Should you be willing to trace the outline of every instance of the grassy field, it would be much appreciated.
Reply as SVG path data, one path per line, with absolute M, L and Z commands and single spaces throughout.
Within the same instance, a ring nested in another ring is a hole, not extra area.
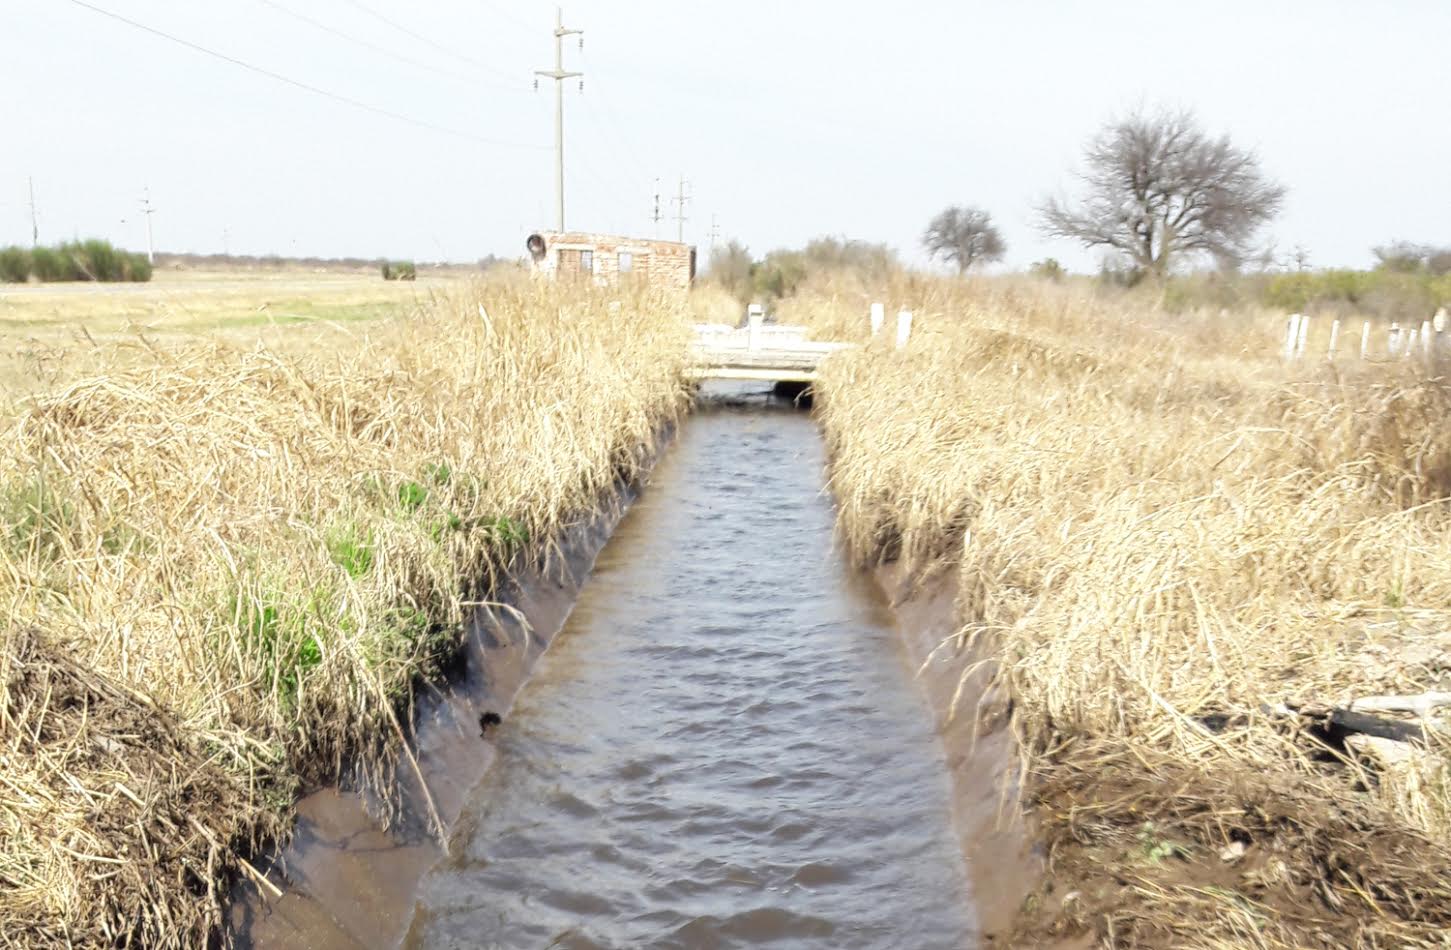
M 309 348 L 319 339 L 352 333 L 354 324 L 416 311 L 439 294 L 466 284 L 474 273 L 466 269 L 424 271 L 415 282 L 384 281 L 376 270 L 342 271 L 290 269 L 209 271 L 158 267 L 152 282 L 137 284 L 91 283 L 0 285 L 0 396 L 42 390 L 92 369 L 113 368 L 129 359 L 133 365 L 153 365 L 160 350 L 197 339 L 223 339 L 242 345 L 259 341 L 286 348 Z
M 1451 660 L 1451 510 L 1451 389 L 1437 369 L 1415 362 L 1282 365 L 1277 358 L 1282 313 L 1163 312 L 1151 298 L 1027 280 L 951 282 L 917 278 L 871 294 L 845 283 L 791 301 L 782 317 L 814 322 L 825 336 L 863 340 L 870 297 L 912 306 L 918 318 L 905 352 L 882 340 L 829 362 L 818 393 L 843 535 L 862 562 L 905 561 L 921 574 L 950 569 L 958 577 L 960 634 L 944 650 L 985 644 L 999 680 L 1013 695 L 1013 723 L 1026 758 L 1025 801 L 1047 848 L 1049 883 L 1031 899 L 1010 945 L 1035 946 L 1086 933 L 1096 945 L 1160 947 L 1439 947 L 1451 918 L 1451 797 L 1441 731 L 1430 729 L 1428 744 L 1349 738 L 1327 725 L 1328 709 L 1442 689 Z
M 191 277 L 134 290 L 5 293 L 8 346 L 54 348 L 38 377 L 30 355 L 6 368 L 17 394 L 0 417 L 0 735 L 0 946 L 201 946 L 220 918 L 220 887 L 256 841 L 284 832 L 294 791 L 359 766 L 358 778 L 388 788 L 386 766 L 408 728 L 411 693 L 448 663 L 468 600 L 487 597 L 499 572 L 528 563 L 637 471 L 661 427 L 684 411 L 688 313 L 683 301 L 637 292 L 584 294 L 524 280 L 386 285 L 379 279 L 324 277 L 259 281 Z

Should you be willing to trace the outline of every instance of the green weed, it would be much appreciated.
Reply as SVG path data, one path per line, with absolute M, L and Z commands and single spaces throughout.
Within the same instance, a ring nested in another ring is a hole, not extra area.
M 357 579 L 368 573 L 373 566 L 375 554 L 375 542 L 372 534 L 361 530 L 356 525 L 349 523 L 336 527 L 327 533 L 325 540 L 331 560 L 340 567 L 353 579 Z

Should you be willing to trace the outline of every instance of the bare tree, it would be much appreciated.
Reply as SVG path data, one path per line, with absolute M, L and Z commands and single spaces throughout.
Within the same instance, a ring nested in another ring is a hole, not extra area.
M 923 235 L 923 244 L 931 256 L 943 258 L 957 267 L 960 274 L 964 274 L 977 263 L 1000 260 L 1007 247 L 987 212 L 977 208 L 953 206 L 946 209 L 932 219 Z
M 1043 230 L 1049 235 L 1077 240 L 1089 247 L 1106 247 L 1124 253 L 1139 272 L 1162 278 L 1182 259 L 1208 256 L 1223 266 L 1236 266 L 1251 253 L 1255 233 L 1278 213 L 1284 200 L 1285 188 L 1264 175 L 1255 154 L 1235 147 L 1226 136 L 1215 138 L 1203 132 L 1193 114 L 1164 112 L 1153 115 L 1134 114 L 1103 129 L 1085 148 L 1084 196 L 1077 205 L 1051 198 L 1040 209 Z

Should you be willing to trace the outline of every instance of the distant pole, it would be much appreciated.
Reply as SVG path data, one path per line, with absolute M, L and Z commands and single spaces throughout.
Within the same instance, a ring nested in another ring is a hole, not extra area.
M 659 224 L 662 219 L 661 210 L 659 178 L 655 178 L 655 183 L 654 204 L 652 220 L 654 225 L 654 235 L 658 240 L 659 234 Z
M 38 217 L 33 180 L 33 176 L 28 177 L 29 201 L 29 205 L 32 227 L 32 247 L 38 247 Z
M 565 206 L 563 92 L 562 84 L 565 79 L 583 76 L 583 72 L 563 70 L 562 40 L 567 35 L 579 35 L 581 48 L 583 43 L 583 31 L 564 28 L 561 8 L 557 7 L 556 26 L 553 32 L 555 40 L 555 65 L 553 70 L 535 70 L 536 75 L 554 79 L 556 84 L 555 135 L 556 167 L 556 215 L 557 231 L 565 231 Z
M 1369 321 L 1364 321 L 1362 328 L 1360 353 L 1360 357 L 1362 361 L 1367 359 L 1369 354 L 1371 325 Z
M 678 193 L 673 200 L 677 206 L 676 217 L 678 229 L 677 239 L 679 243 L 684 243 L 684 223 L 688 219 L 685 212 L 686 204 L 692 197 L 685 192 L 687 181 L 681 176 L 679 180 Z
M 152 220 L 152 216 L 155 210 L 152 206 L 148 186 L 145 191 L 142 201 L 142 209 L 146 221 L 148 256 L 149 263 L 154 264 L 155 260 L 154 251 L 154 242 Z
M 709 233 L 709 249 L 712 254 L 720 234 L 717 215 L 713 213 L 711 220 L 711 227 Z

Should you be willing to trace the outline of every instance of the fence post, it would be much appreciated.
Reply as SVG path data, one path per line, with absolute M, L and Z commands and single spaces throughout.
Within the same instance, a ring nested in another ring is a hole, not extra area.
M 875 337 L 880 331 L 884 323 L 885 313 L 884 303 L 876 302 L 872 302 L 870 309 L 870 323 L 872 336 Z
M 760 346 L 762 327 L 764 319 L 764 311 L 762 306 L 758 304 L 751 304 L 748 308 L 748 349 L 752 351 L 758 350 Z
M 1401 335 L 1401 329 L 1397 322 L 1393 322 L 1388 332 L 1388 339 L 1387 348 L 1388 356 L 1395 357 L 1399 352 L 1399 347 Z
M 1363 321 L 1361 338 L 1360 359 L 1363 361 L 1367 359 L 1369 355 L 1371 325 L 1369 321 Z
M 1336 319 L 1332 322 L 1327 358 L 1332 362 L 1336 359 L 1336 352 L 1340 328 L 1340 320 Z
M 1300 314 L 1294 313 L 1289 316 L 1287 323 L 1284 351 L 1284 357 L 1287 361 L 1294 358 L 1299 332 Z
M 1422 322 L 1420 329 L 1420 341 L 1422 346 L 1423 354 L 1427 357 L 1431 356 L 1433 340 L 1431 333 L 1432 327 L 1431 321 L 1427 320 Z
M 911 311 L 904 309 L 899 311 L 897 318 L 897 328 L 896 345 L 899 350 L 907 345 L 911 332 L 913 316 Z
M 1300 315 L 1298 338 L 1296 348 L 1296 353 L 1297 357 L 1303 356 L 1306 350 L 1306 346 L 1308 337 L 1308 330 L 1310 319 L 1308 315 Z

